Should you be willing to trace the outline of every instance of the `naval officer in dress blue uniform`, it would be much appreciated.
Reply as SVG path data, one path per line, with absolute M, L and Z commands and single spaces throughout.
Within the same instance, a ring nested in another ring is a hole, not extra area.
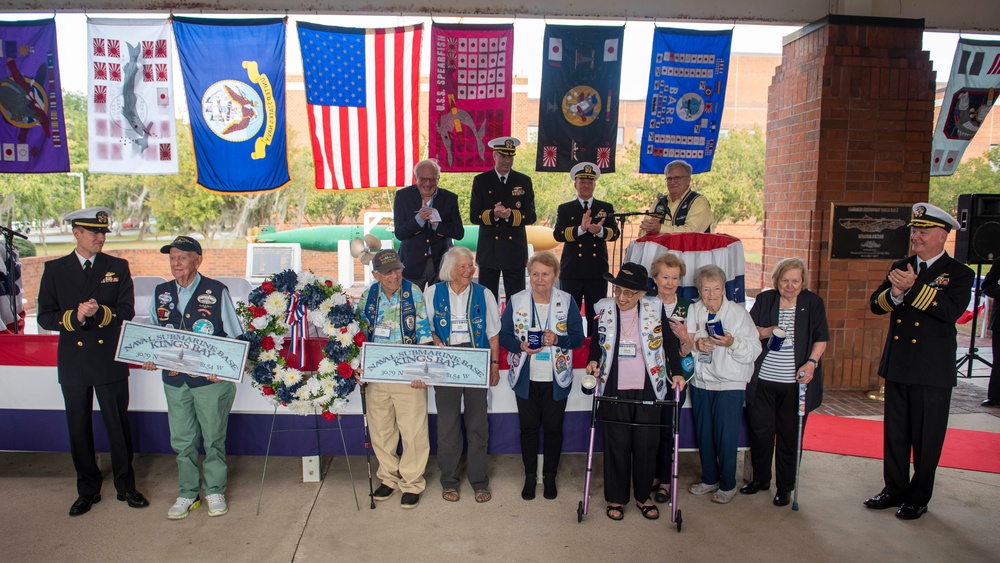
M 614 209 L 612 204 L 598 200 L 593 196 L 600 169 L 594 163 L 580 162 L 571 169 L 570 175 L 577 193 L 577 198 L 558 207 L 557 218 L 553 233 L 555 240 L 564 243 L 560 268 L 560 288 L 570 294 L 577 304 L 584 303 L 588 334 L 592 336 L 596 325 L 594 303 L 608 296 L 608 283 L 605 278 L 609 271 L 607 243 L 617 240 L 620 234 L 613 217 Z
M 495 163 L 494 169 L 477 175 L 473 181 L 470 203 L 470 219 L 473 224 L 480 225 L 476 255 L 476 260 L 479 270 L 479 283 L 489 289 L 499 299 L 499 278 L 503 276 L 505 293 L 508 298 L 525 288 L 525 267 L 528 257 L 527 239 L 525 226 L 533 224 L 536 218 L 531 177 L 511 169 L 519 141 L 512 137 L 501 137 L 489 141 Z
M 910 243 L 914 255 L 894 263 L 885 279 L 869 298 L 872 313 L 891 316 L 878 374 L 885 379 L 884 434 L 884 489 L 863 503 L 872 510 L 899 506 L 896 517 L 906 520 L 919 519 L 927 510 L 947 428 L 952 388 L 956 386 L 956 321 L 965 310 L 970 298 L 974 275 L 971 269 L 950 257 L 943 248 L 949 232 L 960 227 L 959 223 L 945 211 L 928 203 L 917 203 L 912 208 Z M 911 453 L 914 461 L 912 477 L 909 472 Z
M 78 497 L 69 511 L 70 516 L 84 515 L 100 500 L 103 475 L 96 462 L 92 422 L 93 399 L 96 395 L 107 431 L 117 498 L 134 508 L 146 507 L 150 503 L 136 490 L 131 432 L 127 414 L 129 400 L 128 365 L 113 360 L 122 322 L 134 318 L 134 299 L 133 284 L 128 261 L 102 253 L 110 223 L 110 210 L 105 207 L 91 207 L 68 214 L 64 220 L 71 222 L 77 248 L 67 256 L 46 262 L 39 287 L 37 321 L 42 328 L 59 333 L 57 368 L 64 399 L 70 438 L 70 450 L 77 476 Z

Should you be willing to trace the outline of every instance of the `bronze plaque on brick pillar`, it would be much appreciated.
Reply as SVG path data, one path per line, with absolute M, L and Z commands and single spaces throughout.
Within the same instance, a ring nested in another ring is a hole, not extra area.
M 908 222 L 911 214 L 911 205 L 841 204 L 831 203 L 830 248 L 830 259 L 899 259 L 908 256 L 910 247 Z

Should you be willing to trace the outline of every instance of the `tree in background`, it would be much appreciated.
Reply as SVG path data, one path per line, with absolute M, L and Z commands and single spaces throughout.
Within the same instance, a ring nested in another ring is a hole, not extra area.
M 957 202 L 959 194 L 1000 194 L 1000 147 L 995 146 L 979 157 L 968 159 L 960 163 L 953 175 L 932 177 L 930 182 L 929 199 L 930 203 L 957 215 Z

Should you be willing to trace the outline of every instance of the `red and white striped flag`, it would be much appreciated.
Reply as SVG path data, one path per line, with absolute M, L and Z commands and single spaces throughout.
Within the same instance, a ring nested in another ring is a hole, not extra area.
M 418 160 L 419 148 L 418 104 L 422 25 L 380 29 L 366 29 L 335 27 L 297 22 L 303 62 L 317 189 L 351 189 L 377 187 L 402 187 L 412 183 L 412 169 Z

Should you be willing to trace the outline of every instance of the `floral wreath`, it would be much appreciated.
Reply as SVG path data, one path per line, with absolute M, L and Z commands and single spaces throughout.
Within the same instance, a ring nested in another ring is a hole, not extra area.
M 347 397 L 357 385 L 352 372 L 359 367 L 361 346 L 365 341 L 366 320 L 358 315 L 349 298 L 334 281 L 305 272 L 297 273 L 290 269 L 274 275 L 249 294 L 248 303 L 239 302 L 237 311 L 247 331 L 240 338 L 250 343 L 247 368 L 253 384 L 272 405 L 287 406 L 292 413 L 304 415 L 319 413 L 330 422 L 346 407 Z M 291 351 L 303 359 L 310 328 L 326 336 L 329 340 L 323 349 L 324 357 L 318 364 L 316 372 L 307 372 L 288 364 L 281 353 L 287 333 L 292 337 Z

